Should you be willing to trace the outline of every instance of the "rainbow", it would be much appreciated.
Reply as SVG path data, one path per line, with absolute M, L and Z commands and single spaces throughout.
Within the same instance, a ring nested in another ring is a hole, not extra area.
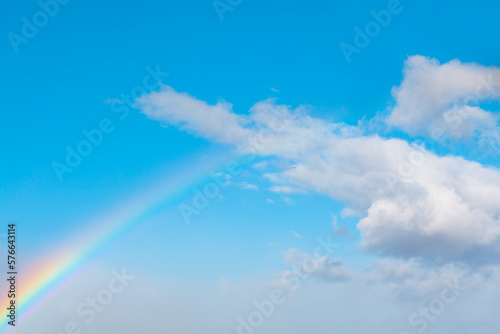
M 29 275 L 30 279 L 22 282 L 22 288 L 18 292 L 18 298 L 16 302 L 16 326 L 11 326 L 7 323 L 11 320 L 6 316 L 6 310 L 9 304 L 6 294 L 1 294 L 4 300 L 0 300 L 0 306 L 3 311 L 0 321 L 0 332 L 4 333 L 19 326 L 19 321 L 34 313 L 75 277 L 92 259 L 104 249 L 160 210 L 178 203 L 182 198 L 187 196 L 194 187 L 207 181 L 210 171 L 220 170 L 221 164 L 220 160 L 215 164 L 206 163 L 201 167 L 198 161 L 186 164 L 174 173 L 172 170 L 168 171 L 164 181 L 158 184 L 130 200 L 123 203 L 116 209 L 92 221 L 93 228 L 73 239 L 65 247 L 61 247 L 55 254 L 59 254 L 39 262 Z

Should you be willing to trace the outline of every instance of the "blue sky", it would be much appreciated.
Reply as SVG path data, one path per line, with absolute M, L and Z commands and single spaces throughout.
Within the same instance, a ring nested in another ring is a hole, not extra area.
M 131 228 L 104 245 L 86 264 L 104 276 L 112 269 L 124 267 L 157 285 L 151 291 L 163 293 L 179 282 L 179 290 L 195 287 L 203 294 L 229 282 L 236 297 L 222 306 L 244 317 L 253 298 L 259 298 L 285 271 L 315 249 L 318 237 L 331 238 L 340 246 L 334 257 L 355 278 L 349 299 L 363 301 L 354 291 L 363 289 L 387 260 L 401 272 L 412 269 L 422 281 L 434 279 L 450 265 L 472 281 L 487 270 L 496 271 L 498 208 L 495 202 L 498 178 L 498 91 L 471 104 L 463 101 L 474 94 L 477 77 L 499 79 L 498 5 L 495 1 L 456 2 L 446 1 L 400 0 L 398 13 L 347 61 L 340 47 L 342 42 L 355 46 L 356 27 L 364 30 L 375 12 L 387 11 L 392 1 L 221 1 L 232 8 L 219 16 L 212 1 L 71 1 L 59 7 L 35 35 L 16 45 L 11 34 L 23 35 L 24 16 L 31 22 L 42 7 L 36 0 L 2 4 L 1 80 L 2 97 L 0 139 L 3 162 L 0 167 L 0 221 L 19 223 L 20 253 L 26 264 L 37 263 L 37 256 L 51 257 L 78 236 L 98 229 L 97 218 L 124 208 L 128 203 L 143 200 L 156 190 L 171 196 Z M 276 142 L 257 150 L 256 160 L 242 163 L 241 174 L 231 175 L 225 171 L 227 162 L 246 160 L 237 148 L 243 137 L 253 136 L 270 125 L 256 116 L 256 103 L 294 124 L 283 133 L 274 134 Z M 417 169 L 415 179 L 396 188 L 396 195 L 380 195 L 371 171 L 398 170 L 398 157 L 413 153 L 411 144 L 420 144 L 426 158 L 425 170 Z M 82 132 L 99 128 L 106 119 L 112 128 L 77 166 L 57 177 L 53 162 L 65 163 L 68 145 L 73 150 L 86 138 Z M 221 173 L 225 184 L 210 202 L 186 223 L 179 205 L 191 205 L 196 192 L 211 182 L 210 172 Z M 494 329 L 493 319 L 470 316 L 471 300 L 466 300 L 428 332 L 449 328 L 461 311 L 470 315 L 462 334 L 480 328 L 485 333 Z M 303 303 L 307 310 L 331 308 L 323 297 L 341 287 L 322 282 L 321 271 Z M 78 280 L 72 280 L 66 298 L 60 294 L 46 303 L 76 308 L 78 296 L 100 286 L 94 281 L 78 291 Z M 40 327 L 55 332 L 68 316 L 53 309 L 49 321 L 35 315 L 19 333 Z M 187 310 L 171 328 L 158 318 L 143 329 L 174 331 L 204 310 L 191 309 L 187 300 L 183 299 Z M 415 208 L 421 205 L 435 225 L 422 222 L 404 210 L 392 212 L 401 197 L 410 196 Z M 435 288 L 413 294 L 414 304 L 405 299 L 410 313 L 402 312 L 401 323 L 408 328 L 408 315 L 429 299 Z M 296 305 L 279 315 L 288 325 L 261 326 L 262 333 L 288 331 Z M 213 331 L 237 332 L 236 315 L 224 320 L 213 319 Z M 367 323 L 383 323 L 399 307 L 396 300 L 386 305 L 387 314 L 367 316 Z M 443 115 L 456 116 L 462 110 L 473 116 L 453 128 Z M 146 81 L 151 88 L 129 108 L 127 101 Z M 111 311 L 104 320 L 90 324 L 101 331 L 117 321 Z M 146 302 L 160 309 L 167 298 L 149 293 Z M 437 140 L 428 132 L 436 127 L 445 129 L 444 140 Z M 473 240 L 465 242 L 456 230 L 470 231 Z M 344 325 L 339 328 L 348 333 L 365 329 Z M 380 331 L 406 330 L 393 323 Z M 379 292 L 386 293 L 388 279 L 384 275 Z M 323 330 L 332 324 L 319 321 L 315 330 Z M 145 291 L 130 292 L 129 302 Z M 334 220 L 345 233 L 335 233 Z M 470 220 L 452 225 L 461 216 Z M 398 294 L 409 296 L 402 286 Z M 208 297 L 199 303 L 211 304 Z M 483 290 L 492 282 L 483 282 Z

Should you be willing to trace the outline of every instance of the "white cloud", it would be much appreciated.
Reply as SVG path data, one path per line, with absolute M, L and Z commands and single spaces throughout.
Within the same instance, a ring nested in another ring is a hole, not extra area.
M 338 226 L 338 221 L 336 216 L 334 215 L 332 215 L 332 232 L 331 234 L 335 236 L 342 236 L 349 235 L 351 234 L 348 229 L 344 226 Z
M 122 105 L 125 103 L 121 100 L 116 98 L 108 98 L 103 102 L 106 104 L 118 104 Z
M 179 126 L 181 129 L 192 132 L 197 135 L 224 143 L 232 143 L 241 141 L 250 135 L 249 131 L 242 127 L 245 122 L 245 118 L 237 115 L 232 112 L 232 105 L 226 102 L 220 101 L 215 105 L 211 105 L 192 97 L 185 93 L 179 93 L 170 87 L 162 84 L 161 91 L 157 92 L 155 91 L 144 95 L 135 100 L 138 106 L 149 118 L 161 121 L 172 125 Z
M 391 125 L 399 127 L 411 134 L 426 134 L 437 138 L 440 132 L 450 138 L 472 137 L 476 132 L 482 132 L 495 128 L 499 118 L 498 114 L 481 109 L 477 104 L 492 99 L 500 99 L 500 68 L 483 66 L 472 63 L 462 63 L 456 59 L 442 65 L 436 60 L 421 56 L 412 56 L 406 61 L 404 69 L 404 78 L 400 86 L 393 88 L 393 95 L 397 103 L 386 121 Z
M 302 239 L 302 236 L 296 232 L 291 230 L 292 231 L 289 231 L 290 234 L 297 238 Z
M 400 139 L 386 139 L 375 136 L 363 136 L 358 128 L 339 123 L 332 123 L 308 116 L 308 106 L 294 109 L 268 100 L 254 104 L 247 116 L 235 115 L 227 102 L 213 106 L 164 86 L 162 91 L 143 96 L 138 100 L 143 112 L 151 118 L 166 122 L 218 142 L 231 143 L 263 157 L 275 156 L 284 163 L 299 161 L 299 168 L 293 170 L 285 169 L 265 176 L 273 185 L 270 190 L 289 194 L 298 191 L 315 191 L 346 203 L 344 212 L 362 218 L 357 226 L 361 233 L 363 249 L 377 253 L 407 258 L 416 257 L 449 261 L 453 260 L 500 261 L 500 170 L 452 156 L 441 157 Z M 395 93 L 399 103 L 391 116 L 393 122 L 402 125 L 435 118 L 436 110 L 449 110 L 450 103 L 474 93 L 478 74 L 489 75 L 495 69 L 456 62 L 441 65 L 424 57 L 411 57 L 406 69 L 407 78 Z M 417 71 L 426 84 L 420 84 L 412 71 Z M 476 113 L 478 119 L 484 116 L 480 110 L 473 108 L 472 113 Z M 420 110 L 427 115 L 423 118 L 417 115 Z
M 258 169 L 264 169 L 268 167 L 269 163 L 268 161 L 262 161 L 253 165 L 253 168 Z
M 258 188 L 258 186 L 257 185 L 246 182 L 240 182 L 236 184 L 239 187 L 243 189 L 250 190 L 257 190 Z
M 298 189 L 287 186 L 274 186 L 270 188 L 270 190 L 277 193 L 281 193 L 290 194 L 302 192 Z
M 295 266 L 298 269 L 284 271 L 278 274 L 283 279 L 293 277 L 302 276 L 296 271 L 299 270 L 313 277 L 316 277 L 328 281 L 341 281 L 353 279 L 353 275 L 344 264 L 337 259 L 326 257 L 317 258 L 310 254 L 293 249 L 283 252 L 284 259 L 287 264 Z

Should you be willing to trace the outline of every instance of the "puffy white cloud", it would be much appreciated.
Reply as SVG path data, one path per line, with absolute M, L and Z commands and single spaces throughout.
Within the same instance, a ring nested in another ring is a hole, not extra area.
M 245 122 L 245 118 L 237 115 L 232 112 L 232 105 L 225 102 L 219 102 L 215 105 L 211 105 L 192 97 L 185 93 L 179 93 L 170 87 L 163 85 L 159 92 L 154 91 L 139 98 L 135 102 L 142 112 L 150 118 L 161 121 L 168 124 L 178 126 L 182 129 L 189 131 L 197 135 L 224 143 L 232 143 L 240 141 L 249 136 L 249 131 L 240 126 Z
M 164 86 L 161 91 L 142 96 L 137 103 L 149 117 L 168 123 L 218 142 L 231 143 L 244 151 L 265 157 L 274 156 L 286 167 L 290 161 L 295 161 L 296 169 L 285 168 L 280 171 L 264 175 L 273 183 L 273 191 L 286 192 L 290 190 L 314 191 L 344 202 L 348 213 L 362 218 L 357 226 L 361 233 L 363 249 L 373 252 L 407 258 L 420 257 L 432 260 L 498 261 L 500 253 L 499 245 L 500 231 L 500 170 L 453 156 L 440 157 L 420 147 L 399 139 L 387 139 L 376 136 L 363 136 L 358 128 L 339 123 L 332 123 L 309 116 L 304 106 L 295 109 L 267 100 L 255 104 L 246 116 L 233 114 L 228 103 L 213 106 Z M 421 120 L 432 119 L 438 105 L 448 110 L 452 102 L 474 94 L 479 74 L 488 75 L 497 70 L 469 64 L 463 65 L 456 61 L 443 65 L 422 57 L 411 57 L 407 66 L 407 78 L 396 93 L 397 101 L 406 101 L 394 110 L 391 120 L 404 123 L 406 113 L 411 115 L 421 109 L 428 118 L 417 117 L 416 124 Z M 470 112 L 482 115 L 480 110 L 474 109 Z M 412 70 L 422 74 L 416 77 Z M 436 85 L 429 90 L 427 85 Z M 417 97 L 411 96 L 412 90 Z
M 345 139 L 337 138 L 324 150 L 304 156 L 300 167 L 294 173 L 286 171 L 274 174 L 271 180 L 285 184 L 294 184 L 300 188 L 326 194 L 345 203 L 349 211 L 362 218 L 357 226 L 363 236 L 362 243 L 364 249 L 389 255 L 408 257 L 416 256 L 447 259 L 463 259 L 482 256 L 484 260 L 497 253 L 497 246 L 500 235 L 500 173 L 496 168 L 487 167 L 456 157 L 440 157 L 402 141 L 393 139 L 388 140 L 375 137 Z
M 500 99 L 500 69 L 496 67 L 487 67 L 472 63 L 462 63 L 456 59 L 442 65 L 436 60 L 421 56 L 412 56 L 406 61 L 404 69 L 404 78 L 400 86 L 392 88 L 396 104 L 387 120 L 390 125 L 399 127 L 411 134 L 426 134 L 437 138 L 441 133 L 451 138 L 473 137 L 474 133 L 487 131 L 496 127 L 499 118 L 498 114 L 486 111 L 478 107 L 479 103 L 493 99 Z

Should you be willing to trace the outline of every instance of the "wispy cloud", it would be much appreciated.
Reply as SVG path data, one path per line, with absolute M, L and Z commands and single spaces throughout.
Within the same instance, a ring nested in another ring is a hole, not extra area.
M 106 104 L 118 104 L 123 105 L 124 103 L 123 101 L 117 98 L 108 98 L 103 102 Z
M 246 182 L 240 182 L 236 184 L 239 187 L 243 189 L 252 190 L 257 190 L 258 188 L 258 186 L 257 185 Z
M 303 239 L 301 235 L 296 232 L 292 230 L 290 230 L 289 233 L 295 237 L 301 239 Z
M 301 193 L 305 192 L 289 186 L 274 186 L 269 189 L 273 192 L 288 194 Z

